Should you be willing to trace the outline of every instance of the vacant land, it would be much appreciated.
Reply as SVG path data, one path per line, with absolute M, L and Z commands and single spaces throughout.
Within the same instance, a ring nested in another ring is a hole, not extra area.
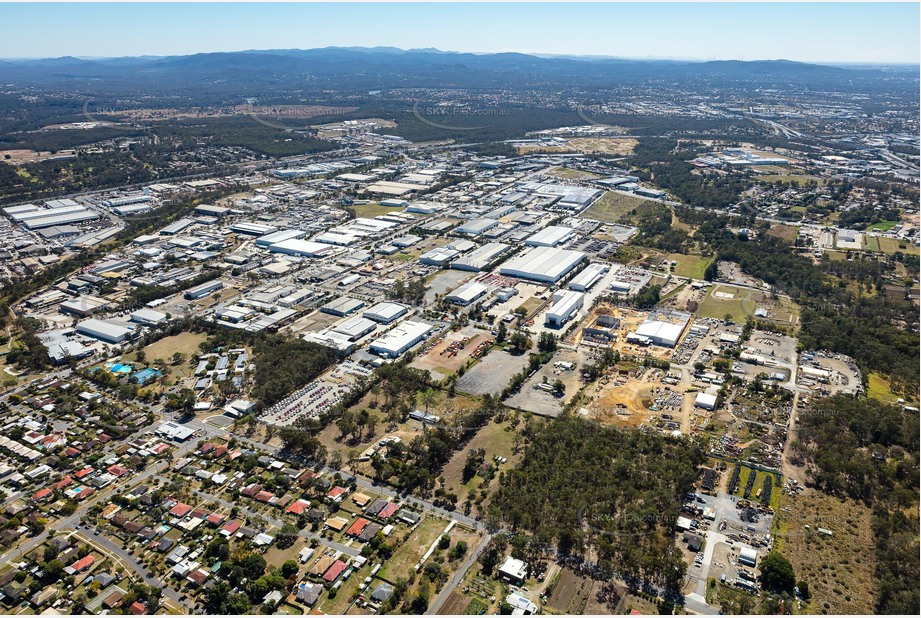
M 354 210 L 357 216 L 371 218 L 391 212 L 399 212 L 403 210 L 402 208 L 396 208 L 392 206 L 383 206 L 376 202 L 374 202 L 367 204 L 357 204 L 347 207 Z
M 806 580 L 813 598 L 805 613 L 851 614 L 873 614 L 874 589 L 876 561 L 872 549 L 874 542 L 871 527 L 871 510 L 864 505 L 850 500 L 845 501 L 817 492 L 808 495 L 784 496 L 782 507 L 778 513 L 780 522 L 775 534 L 781 544 L 781 552 L 790 559 L 798 579 Z M 816 530 L 820 527 L 831 530 L 832 536 L 821 534 Z
M 798 230 L 795 226 L 773 223 L 768 231 L 768 234 L 778 237 L 791 243 L 795 241 L 798 236 Z
M 821 177 L 794 173 L 780 173 L 776 174 L 761 175 L 758 178 L 766 182 L 772 182 L 780 181 L 789 184 L 794 184 L 798 186 L 802 186 L 806 184 L 810 181 L 816 182 L 820 187 L 828 183 L 827 179 Z
M 727 314 L 732 316 L 732 320 L 737 323 L 744 323 L 749 316 L 753 315 L 757 304 L 748 297 L 753 291 L 739 288 L 724 288 L 718 285 L 712 289 L 710 294 L 705 297 L 699 306 L 698 317 L 707 317 L 719 319 L 723 319 Z M 732 299 L 714 296 L 715 293 L 733 294 Z
M 518 433 L 507 420 L 501 423 L 490 423 L 482 428 L 478 432 L 463 449 L 458 450 L 444 467 L 442 474 L 445 480 L 444 487 L 447 492 L 456 494 L 461 500 L 465 500 L 469 492 L 480 489 L 484 478 L 477 474 L 464 485 L 462 475 L 468 451 L 482 449 L 486 452 L 484 459 L 486 463 L 494 465 L 493 457 L 498 456 L 507 458 L 508 462 L 499 466 L 500 471 L 504 468 L 510 468 L 517 464 L 520 454 L 516 444 L 518 437 Z M 490 494 L 497 487 L 499 474 L 495 474 L 487 489 Z
M 579 180 L 580 179 L 592 179 L 601 177 L 597 174 L 563 167 L 558 167 L 546 172 L 550 175 L 562 178 Z
M 441 534 L 447 525 L 447 521 L 433 517 L 426 517 L 412 532 L 409 538 L 401 544 L 399 548 L 381 570 L 378 577 L 394 583 L 397 579 L 407 577 L 409 571 L 414 569 L 416 565 L 432 544 Z
M 595 586 L 593 580 L 581 577 L 566 567 L 561 572 L 551 595 L 547 603 L 548 607 L 563 614 L 582 614 L 585 609 L 589 596 Z
M 529 360 L 527 355 L 514 356 L 503 350 L 493 350 L 463 375 L 456 383 L 457 390 L 474 395 L 499 394 L 508 384 L 513 376 L 528 365 Z
M 603 195 L 580 215 L 584 218 L 607 222 L 616 223 L 623 221 L 635 210 L 644 207 L 648 207 L 658 202 L 615 191 L 609 191 Z
M 615 138 L 605 137 L 607 138 L 574 138 L 570 140 L 570 144 L 578 151 L 588 154 L 594 153 L 620 155 L 625 156 L 631 154 L 638 143 L 636 139 L 631 137 Z
M 891 238 L 883 237 L 878 237 L 880 249 L 883 253 L 892 253 L 901 252 L 905 254 L 918 255 L 921 251 L 918 246 Z
M 869 229 L 873 230 L 882 231 L 888 231 L 895 227 L 900 222 L 896 221 L 884 220 L 886 221 L 880 221 L 872 225 Z
M 438 615 L 461 615 L 465 614 L 468 607 L 471 603 L 472 599 L 454 590 L 450 595 L 447 600 L 438 611 Z
M 669 254 L 666 259 L 670 261 L 676 261 L 677 263 L 673 271 L 675 275 L 695 279 L 703 279 L 704 273 L 709 265 L 714 261 L 715 257 L 704 257 L 697 255 Z
M 869 397 L 877 399 L 886 403 L 895 403 L 899 397 L 892 392 L 889 381 L 883 376 L 875 371 L 868 374 L 868 386 L 867 393 Z
M 874 252 L 879 252 L 882 250 L 880 248 L 879 237 L 866 235 L 868 236 L 864 236 L 864 250 Z

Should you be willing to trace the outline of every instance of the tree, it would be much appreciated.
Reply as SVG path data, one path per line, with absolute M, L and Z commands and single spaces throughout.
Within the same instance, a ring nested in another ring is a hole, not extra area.
M 800 596 L 804 599 L 807 600 L 811 598 L 811 594 L 809 589 L 808 584 L 805 580 L 800 580 L 797 584 L 797 588 Z
M 496 342 L 501 343 L 505 341 L 507 337 L 507 327 L 505 322 L 501 321 L 497 329 Z
M 792 594 L 796 583 L 793 567 L 789 560 L 778 552 L 771 552 L 761 560 L 760 570 L 761 569 L 760 581 L 763 587 L 770 591 L 778 593 L 784 592 Z
M 182 352 L 176 351 L 172 356 L 172 365 L 179 365 L 184 362 L 185 356 Z
M 280 549 L 286 549 L 294 544 L 298 537 L 298 529 L 293 524 L 286 522 L 282 527 L 276 537 L 276 541 Z
M 282 564 L 281 569 L 281 573 L 284 578 L 289 578 L 299 572 L 299 566 L 296 560 L 287 560 Z

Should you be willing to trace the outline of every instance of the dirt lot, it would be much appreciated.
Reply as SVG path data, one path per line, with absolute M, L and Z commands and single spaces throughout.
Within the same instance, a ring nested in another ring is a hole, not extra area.
M 624 380 L 612 379 L 606 384 L 599 385 L 600 389 L 597 393 L 597 397 L 589 407 L 592 417 L 599 422 L 625 427 L 638 427 L 658 413 L 650 410 L 655 398 L 653 392 L 654 384 L 645 381 L 630 379 Z
M 577 150 L 586 154 L 595 153 L 621 155 L 630 155 L 638 142 L 635 138 L 629 137 L 622 138 L 574 138 L 570 140 L 570 144 Z
M 457 331 L 446 332 L 436 345 L 427 352 L 416 357 L 411 364 L 412 367 L 429 371 L 433 379 L 439 380 L 455 372 L 468 361 L 478 346 L 489 337 L 489 333 L 468 326 Z M 448 349 L 455 344 L 455 349 L 453 353 Z M 462 349 L 457 347 L 466 339 Z
M 450 594 L 447 600 L 438 611 L 438 615 L 463 615 L 470 604 L 472 599 L 455 591 Z
M 581 385 L 579 368 L 585 360 L 583 354 L 579 351 L 559 350 L 551 361 L 547 363 L 529 380 L 525 383 L 517 394 L 507 400 L 506 404 L 519 409 L 530 411 L 536 414 L 555 417 L 561 413 L 563 407 L 578 391 Z M 562 397 L 535 387 L 545 382 L 552 384 L 557 380 L 561 380 L 566 388 Z M 562 362 L 571 362 L 575 364 L 575 368 L 571 370 L 566 370 L 556 364 Z
M 56 158 L 71 158 L 76 156 L 75 151 L 71 150 L 64 150 L 53 153 L 49 151 L 37 151 L 26 149 L 13 149 L 0 152 L 2 162 L 14 165 L 21 165 L 27 163 L 33 163 Z
M 564 614 L 582 614 L 585 610 L 590 595 L 594 587 L 594 581 L 579 576 L 570 569 L 566 568 L 560 572 L 560 577 L 547 602 L 547 606 Z
M 474 395 L 498 394 L 507 386 L 513 375 L 519 372 L 529 364 L 527 355 L 514 356 L 502 350 L 493 350 L 472 368 L 467 371 L 456 383 L 457 390 Z

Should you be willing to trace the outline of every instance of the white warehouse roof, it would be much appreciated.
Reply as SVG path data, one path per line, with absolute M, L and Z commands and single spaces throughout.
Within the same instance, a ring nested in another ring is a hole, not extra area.
M 562 226 L 548 226 L 525 240 L 525 244 L 531 246 L 556 246 L 571 238 L 574 232 L 571 228 Z
M 335 250 L 331 245 L 300 239 L 294 238 L 275 243 L 269 246 L 269 251 L 273 253 L 280 253 L 297 256 L 318 257 L 324 256 L 334 252 Z
M 584 259 L 586 254 L 579 251 L 560 249 L 549 247 L 537 247 L 506 262 L 500 268 L 500 274 L 543 282 L 555 283 Z
M 470 281 L 459 287 L 446 297 L 447 301 L 465 305 L 475 301 L 487 292 L 488 288 L 484 285 L 475 281 Z
M 388 302 L 380 302 L 363 313 L 364 317 L 382 323 L 389 323 L 405 314 L 408 310 L 407 306 L 396 303 Z

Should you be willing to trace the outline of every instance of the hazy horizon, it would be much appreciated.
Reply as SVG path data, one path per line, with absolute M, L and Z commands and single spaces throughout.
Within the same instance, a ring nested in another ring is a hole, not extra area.
M 0 58 L 11 60 L 47 59 L 70 56 L 89 59 L 149 56 L 163 57 L 222 52 L 335 47 L 397 47 L 403 49 L 435 49 L 480 54 L 511 52 L 545 56 L 602 57 L 635 60 L 786 60 L 820 64 L 915 65 L 921 62 L 920 8 L 918 3 L 592 3 L 572 4 L 550 3 L 340 3 L 214 3 L 143 3 L 7 3 L 0 5 Z

